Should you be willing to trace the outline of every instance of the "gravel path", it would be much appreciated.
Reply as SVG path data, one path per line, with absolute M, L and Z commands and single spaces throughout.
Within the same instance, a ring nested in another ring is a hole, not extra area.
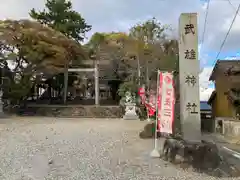
M 198 180 L 217 179 L 203 174 L 199 174 L 190 170 L 186 171 L 175 167 L 159 159 L 153 159 L 148 156 L 153 147 L 152 140 L 139 140 L 138 133 L 144 126 L 143 122 L 135 121 L 111 120 L 97 119 L 99 120 L 83 119 L 63 119 L 41 118 L 26 118 L 28 119 L 15 118 L 7 122 L 3 121 L 0 125 L 0 180 L 44 180 L 48 180 L 52 179 L 57 180 L 149 180 L 165 179 L 170 180 Z

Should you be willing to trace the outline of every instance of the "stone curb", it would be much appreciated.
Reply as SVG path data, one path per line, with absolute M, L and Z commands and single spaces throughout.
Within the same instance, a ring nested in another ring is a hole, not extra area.
M 231 154 L 231 155 L 239 159 L 240 159 L 240 153 L 239 153 L 224 146 L 222 146 L 223 148 L 224 149 L 232 153 Z

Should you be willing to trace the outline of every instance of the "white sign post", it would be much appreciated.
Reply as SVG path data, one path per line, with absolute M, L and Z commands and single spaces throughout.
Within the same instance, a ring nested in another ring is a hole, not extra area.
M 180 15 L 179 28 L 180 35 L 179 40 L 179 67 L 180 89 L 180 116 L 182 127 L 183 139 L 187 141 L 194 142 L 201 142 L 201 129 L 200 110 L 200 106 L 199 83 L 199 70 L 200 72 L 198 57 L 198 38 L 197 17 L 197 13 L 184 13 Z
M 158 102 L 158 98 L 160 94 L 160 90 L 159 86 L 160 84 L 159 79 L 160 81 L 159 75 L 160 77 L 160 72 L 158 69 L 157 78 L 157 88 L 156 92 L 155 105 L 156 112 L 155 127 L 155 135 L 154 148 L 151 153 L 150 156 L 153 157 L 157 158 L 161 156 L 160 155 L 158 147 L 158 135 L 157 137 L 158 133 L 158 104 L 159 106 Z

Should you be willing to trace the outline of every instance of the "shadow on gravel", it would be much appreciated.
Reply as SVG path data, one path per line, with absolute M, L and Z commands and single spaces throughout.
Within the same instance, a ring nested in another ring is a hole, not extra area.
M 240 177 L 240 170 L 236 167 L 228 162 L 228 158 L 220 156 L 217 146 L 211 142 L 203 141 L 197 144 L 193 144 L 185 141 L 180 138 L 174 137 L 176 138 L 170 137 L 161 137 L 160 132 L 157 136 L 163 139 L 164 143 L 162 147 L 161 158 L 172 163 L 173 164 L 184 169 L 190 168 L 197 172 L 207 174 L 211 176 L 220 178 L 229 177 Z M 154 131 L 155 123 L 150 123 L 145 126 L 143 131 L 138 134 L 141 139 L 150 139 L 154 138 Z
M 161 158 L 165 160 L 165 161 L 169 161 L 173 164 L 184 169 L 193 168 L 196 172 L 208 174 L 208 175 L 220 178 L 231 177 L 240 177 L 240 171 L 235 166 L 230 164 L 226 158 L 220 156 L 217 146 L 214 144 L 209 142 L 203 141 L 199 143 L 191 143 L 181 140 L 183 139 L 166 138 L 162 149 Z
M 155 138 L 155 123 L 150 123 L 145 125 L 143 130 L 139 133 L 139 137 L 142 139 L 151 139 Z M 160 133 L 158 133 L 158 138 L 160 137 Z

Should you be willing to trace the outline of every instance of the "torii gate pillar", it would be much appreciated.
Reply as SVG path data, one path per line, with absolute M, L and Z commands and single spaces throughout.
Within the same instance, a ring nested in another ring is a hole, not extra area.
M 99 61 L 97 60 L 95 60 L 95 64 L 94 68 L 66 68 L 66 70 L 64 76 L 64 104 L 66 104 L 67 99 L 67 95 L 68 79 L 68 72 L 92 72 L 94 74 L 95 82 L 95 105 L 98 106 L 99 104 L 99 67 L 98 69 L 99 65 Z

